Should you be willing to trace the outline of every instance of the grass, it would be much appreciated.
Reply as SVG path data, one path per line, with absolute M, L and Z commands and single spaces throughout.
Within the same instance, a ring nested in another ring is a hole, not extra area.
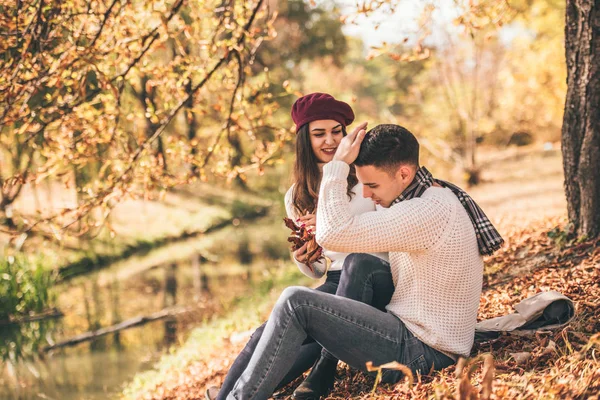
M 26 258 L 22 256 L 16 257 L 8 256 L 10 257 L 0 259 L 0 321 L 7 321 L 11 318 L 27 316 L 31 313 L 38 313 L 45 310 L 48 306 L 52 299 L 49 289 L 53 282 L 54 278 L 51 273 L 47 271 L 40 265 L 40 261 Z
M 20 255 L 15 257 L 0 258 L 0 360 L 6 362 L 15 362 L 37 352 L 44 339 L 44 329 L 38 329 L 39 324 L 35 322 L 23 325 L 19 324 L 19 320 L 46 312 L 54 305 L 55 297 L 51 290 L 56 277 L 51 272 L 42 267 L 42 259 Z
M 228 305 L 228 311 L 221 316 L 205 322 L 193 330 L 183 346 L 173 349 L 172 352 L 162 357 L 153 370 L 140 373 L 134 379 L 123 391 L 122 399 L 137 399 L 152 391 L 170 379 L 174 379 L 178 371 L 185 370 L 196 361 L 210 356 L 220 345 L 224 337 L 229 337 L 235 332 L 244 332 L 259 325 L 265 321 L 274 301 L 285 286 L 307 284 L 310 280 L 289 264 L 272 270 L 270 278 L 264 280 L 250 293 L 239 297 Z

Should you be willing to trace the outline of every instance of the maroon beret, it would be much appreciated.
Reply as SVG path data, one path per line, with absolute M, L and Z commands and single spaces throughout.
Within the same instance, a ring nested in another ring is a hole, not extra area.
M 331 95 L 323 93 L 312 93 L 299 98 L 294 104 L 291 112 L 292 118 L 296 125 L 296 134 L 303 125 L 316 120 L 334 120 L 345 126 L 350 125 L 354 120 L 354 114 L 352 109 L 347 103 L 337 100 Z

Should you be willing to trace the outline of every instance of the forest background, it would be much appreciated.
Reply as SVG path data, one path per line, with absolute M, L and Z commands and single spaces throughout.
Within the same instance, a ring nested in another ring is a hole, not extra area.
M 357 37 L 344 33 L 369 22 L 374 34 L 387 10 L 373 10 L 368 2 L 357 8 L 326 2 L 311 4 L 300 1 L 244 2 L 109 2 L 50 4 L 43 1 L 21 2 L 16 9 L 3 4 L 3 26 L 9 31 L 2 42 L 2 130 L 0 153 L 2 243 L 4 257 L 33 252 L 51 257 L 54 265 L 82 257 L 79 251 L 69 254 L 68 248 L 88 249 L 89 244 L 103 235 L 114 236 L 111 214 L 116 205 L 131 198 L 158 199 L 170 189 L 194 182 L 228 183 L 252 192 L 281 195 L 289 183 L 289 164 L 294 146 L 289 107 L 299 95 L 322 90 L 351 103 L 361 121 L 404 124 L 421 138 L 427 163 L 434 171 L 449 171 L 450 177 L 476 185 L 487 161 L 478 149 L 541 143 L 555 147 L 560 138 L 566 87 L 563 1 L 438 3 L 414 2 L 408 16 L 393 22 L 379 38 L 387 40 L 368 47 Z M 360 35 L 368 38 L 368 27 Z
M 567 85 L 567 65 L 565 57 L 565 2 L 556 0 L 396 2 L 383 1 L 339 2 L 288 0 L 180 0 L 162 1 L 113 0 L 52 2 L 35 0 L 0 3 L 2 62 L 0 72 L 0 322 L 13 324 L 58 313 L 56 287 L 67 281 L 166 246 L 264 217 L 273 221 L 254 233 L 233 234 L 202 249 L 177 250 L 186 256 L 197 253 L 200 260 L 247 265 L 257 258 L 281 261 L 290 259 L 280 218 L 283 193 L 289 188 L 295 134 L 288 110 L 300 95 L 316 91 L 327 92 L 351 104 L 361 122 L 402 124 L 416 134 L 424 148 L 422 158 L 435 175 L 471 188 L 492 179 L 491 164 L 521 146 L 534 153 L 559 151 Z M 3 336 L 2 359 L 14 363 L 35 354 L 52 342 L 38 326 Z M 86 305 L 88 331 L 111 324 L 107 321 L 93 321 Z M 170 263 L 174 255 L 156 256 L 148 265 Z M 567 237 L 580 227 L 565 227 Z M 125 266 L 130 275 L 142 267 Z

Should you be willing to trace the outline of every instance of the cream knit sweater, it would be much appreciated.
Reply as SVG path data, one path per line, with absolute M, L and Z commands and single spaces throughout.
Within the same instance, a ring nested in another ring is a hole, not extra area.
M 428 188 L 421 197 L 401 202 L 387 209 L 356 215 L 350 213 L 345 188 L 349 167 L 345 162 L 333 161 L 324 166 L 319 198 L 316 235 L 318 243 L 331 250 L 343 252 L 389 252 L 390 261 L 395 290 L 387 310 L 397 316 L 415 336 L 433 348 L 452 356 L 468 356 L 474 341 L 474 332 L 482 285 L 483 261 L 479 252 L 474 230 L 468 215 L 458 199 L 449 189 L 434 187 Z

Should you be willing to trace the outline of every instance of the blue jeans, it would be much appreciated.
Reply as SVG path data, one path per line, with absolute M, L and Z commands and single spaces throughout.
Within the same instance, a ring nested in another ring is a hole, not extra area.
M 357 300 L 375 307 L 380 310 L 385 311 L 385 307 L 389 302 L 393 293 L 394 289 L 389 263 L 377 257 L 366 254 L 351 254 L 346 257 L 342 271 L 332 271 L 327 274 L 326 282 L 315 290 Z M 249 341 L 233 363 L 225 379 L 216 400 L 223 400 L 232 391 L 235 384 L 248 365 L 265 328 L 266 322 L 255 331 Z M 312 366 L 321 354 L 322 347 L 311 338 L 307 337 L 298 352 L 296 358 L 288 372 L 276 386 L 274 390 L 283 387 L 301 375 Z M 331 358 L 333 357 L 323 350 L 323 356 Z
M 346 257 L 343 267 L 338 287 L 335 295 L 359 301 L 372 306 L 381 311 L 385 311 L 385 307 L 389 304 L 394 291 L 393 279 L 391 273 L 390 264 L 386 261 L 372 255 L 363 253 L 352 253 Z M 322 356 L 332 359 L 335 358 L 326 349 L 322 349 Z
M 235 360 L 227 374 L 216 400 L 224 400 L 246 368 L 263 334 L 266 324 L 265 322 L 255 331 L 244 348 Z M 296 358 L 291 362 L 289 370 L 285 376 L 284 375 L 274 389 L 283 387 L 301 375 L 313 365 L 321 353 L 322 347 L 311 338 L 307 337 L 298 350 L 296 354 Z M 341 271 L 330 271 L 327 275 L 326 281 L 320 286 L 315 289 L 317 291 L 334 294 L 337 290 L 341 275 Z
M 271 396 L 276 386 L 288 372 L 304 340 L 309 336 L 315 340 L 334 357 L 359 370 L 366 371 L 365 363 L 371 360 L 375 366 L 396 360 L 415 371 L 426 375 L 431 369 L 440 369 L 452 364 L 453 360 L 423 343 L 411 334 L 396 316 L 358 301 L 300 287 L 290 287 L 284 291 L 275 306 L 246 369 L 241 375 L 227 399 L 266 399 Z M 395 382 L 401 378 L 401 371 L 388 370 L 383 373 L 383 381 L 389 383 Z

